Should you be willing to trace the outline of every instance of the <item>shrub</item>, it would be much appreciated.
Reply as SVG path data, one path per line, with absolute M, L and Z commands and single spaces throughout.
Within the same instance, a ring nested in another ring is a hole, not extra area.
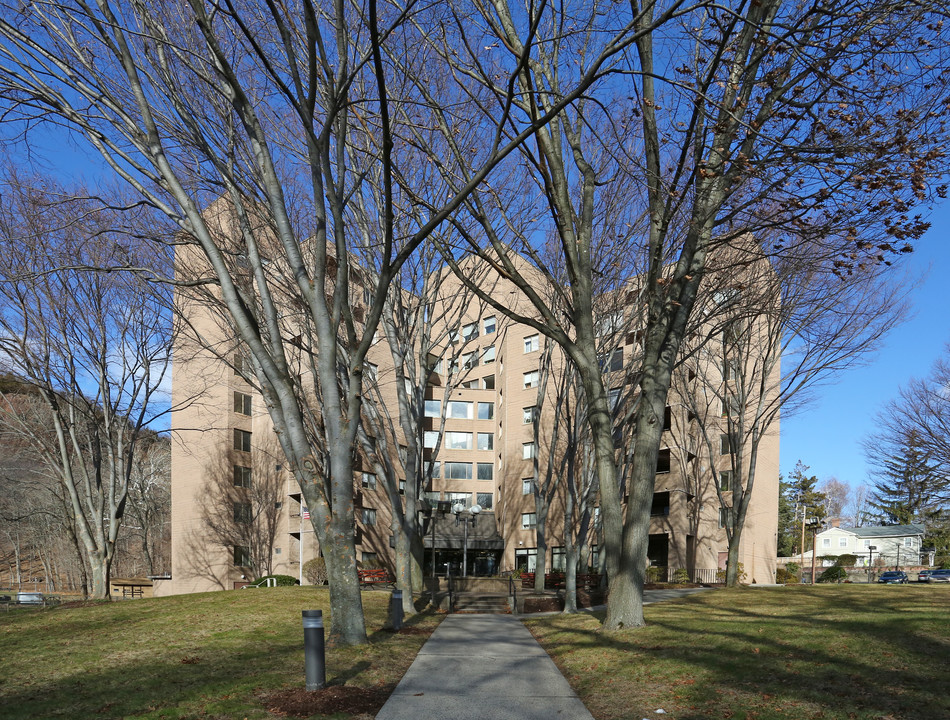
M 826 569 L 818 578 L 817 583 L 832 582 L 839 582 L 839 583 L 847 578 L 847 573 L 844 568 L 837 565 Z
M 842 567 L 854 567 L 857 563 L 857 556 L 850 554 L 843 554 L 836 557 L 835 566 Z
M 266 587 L 268 584 L 267 580 L 273 578 L 278 586 L 289 586 L 298 585 L 299 583 L 298 579 L 288 575 L 276 574 L 274 575 L 268 575 L 257 579 L 253 584 L 262 587 Z
M 799 578 L 786 568 L 778 568 L 776 572 L 776 582 L 779 584 L 797 583 Z
M 651 567 L 646 568 L 646 575 L 645 579 L 647 583 L 658 583 L 660 576 L 660 569 L 657 567 Z
M 304 564 L 303 569 L 303 573 L 308 582 L 314 585 L 326 585 L 328 580 L 325 558 L 321 557 L 315 557 Z
M 684 568 L 680 568 L 675 570 L 673 574 L 672 581 L 679 584 L 688 583 L 690 582 L 689 575 L 688 571 Z
M 738 563 L 737 568 L 737 578 L 736 576 L 737 583 L 745 583 L 747 576 L 742 563 Z M 717 582 L 724 583 L 726 580 L 726 576 L 727 572 L 726 569 L 719 569 L 716 574 Z
M 791 575 L 798 576 L 800 572 L 801 568 L 799 564 L 794 562 L 787 562 L 785 568 Z

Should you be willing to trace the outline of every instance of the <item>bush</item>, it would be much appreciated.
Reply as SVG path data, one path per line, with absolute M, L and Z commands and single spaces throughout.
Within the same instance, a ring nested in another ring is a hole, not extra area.
M 303 569 L 303 573 L 308 582 L 314 585 L 326 585 L 328 580 L 325 558 L 321 557 L 315 557 L 304 564 Z
M 854 567 L 857 563 L 857 556 L 850 554 L 843 554 L 836 557 L 835 566 L 842 567 Z
M 646 583 L 658 583 L 660 576 L 660 568 L 651 566 L 646 569 L 646 575 L 645 577 Z
M 737 570 L 736 579 L 739 584 L 745 583 L 747 576 L 742 563 L 737 563 Z M 726 569 L 717 570 L 716 576 L 717 582 L 724 583 L 726 579 L 727 572 Z
M 779 584 L 784 584 L 797 583 L 799 580 L 798 576 L 789 571 L 787 568 L 778 568 L 776 572 L 776 582 Z
M 684 568 L 679 568 L 673 572 L 672 582 L 680 584 L 690 583 L 689 575 L 688 571 Z
M 268 584 L 267 580 L 273 578 L 278 586 L 290 586 L 299 585 L 298 579 L 288 575 L 276 574 L 274 575 L 268 575 L 257 579 L 253 584 L 260 587 L 266 587 Z
M 817 583 L 834 582 L 839 582 L 839 583 L 847 578 L 847 573 L 844 568 L 837 565 L 826 569 L 818 578 Z
M 789 574 L 794 576 L 798 576 L 801 570 L 800 564 L 793 562 L 787 562 L 785 568 Z

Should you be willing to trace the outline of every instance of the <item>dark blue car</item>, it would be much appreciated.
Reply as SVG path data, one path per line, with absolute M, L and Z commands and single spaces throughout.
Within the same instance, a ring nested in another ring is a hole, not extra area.
M 907 574 L 902 571 L 887 571 L 882 573 L 878 579 L 878 583 L 893 584 L 906 584 L 908 580 Z

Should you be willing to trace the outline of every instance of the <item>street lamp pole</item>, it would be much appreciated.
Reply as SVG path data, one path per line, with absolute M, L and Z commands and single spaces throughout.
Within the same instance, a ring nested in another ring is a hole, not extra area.
M 468 538 L 468 527 L 470 522 L 474 528 L 477 522 L 477 517 L 481 510 L 481 506 L 476 504 L 467 509 L 460 503 L 453 508 L 456 519 L 456 525 L 463 524 L 463 567 L 462 578 L 467 577 L 467 560 Z M 463 513 L 467 513 L 470 517 L 462 517 Z
M 872 566 L 873 552 L 878 548 L 872 545 L 868 547 L 869 552 L 868 573 L 868 583 L 872 582 L 871 581 L 872 573 Z

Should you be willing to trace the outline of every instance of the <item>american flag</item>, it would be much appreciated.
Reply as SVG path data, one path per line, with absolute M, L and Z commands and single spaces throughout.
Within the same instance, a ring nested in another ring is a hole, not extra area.
M 301 511 L 302 518 L 305 520 L 309 520 L 310 518 L 310 514 L 308 509 L 306 506 L 302 506 Z

